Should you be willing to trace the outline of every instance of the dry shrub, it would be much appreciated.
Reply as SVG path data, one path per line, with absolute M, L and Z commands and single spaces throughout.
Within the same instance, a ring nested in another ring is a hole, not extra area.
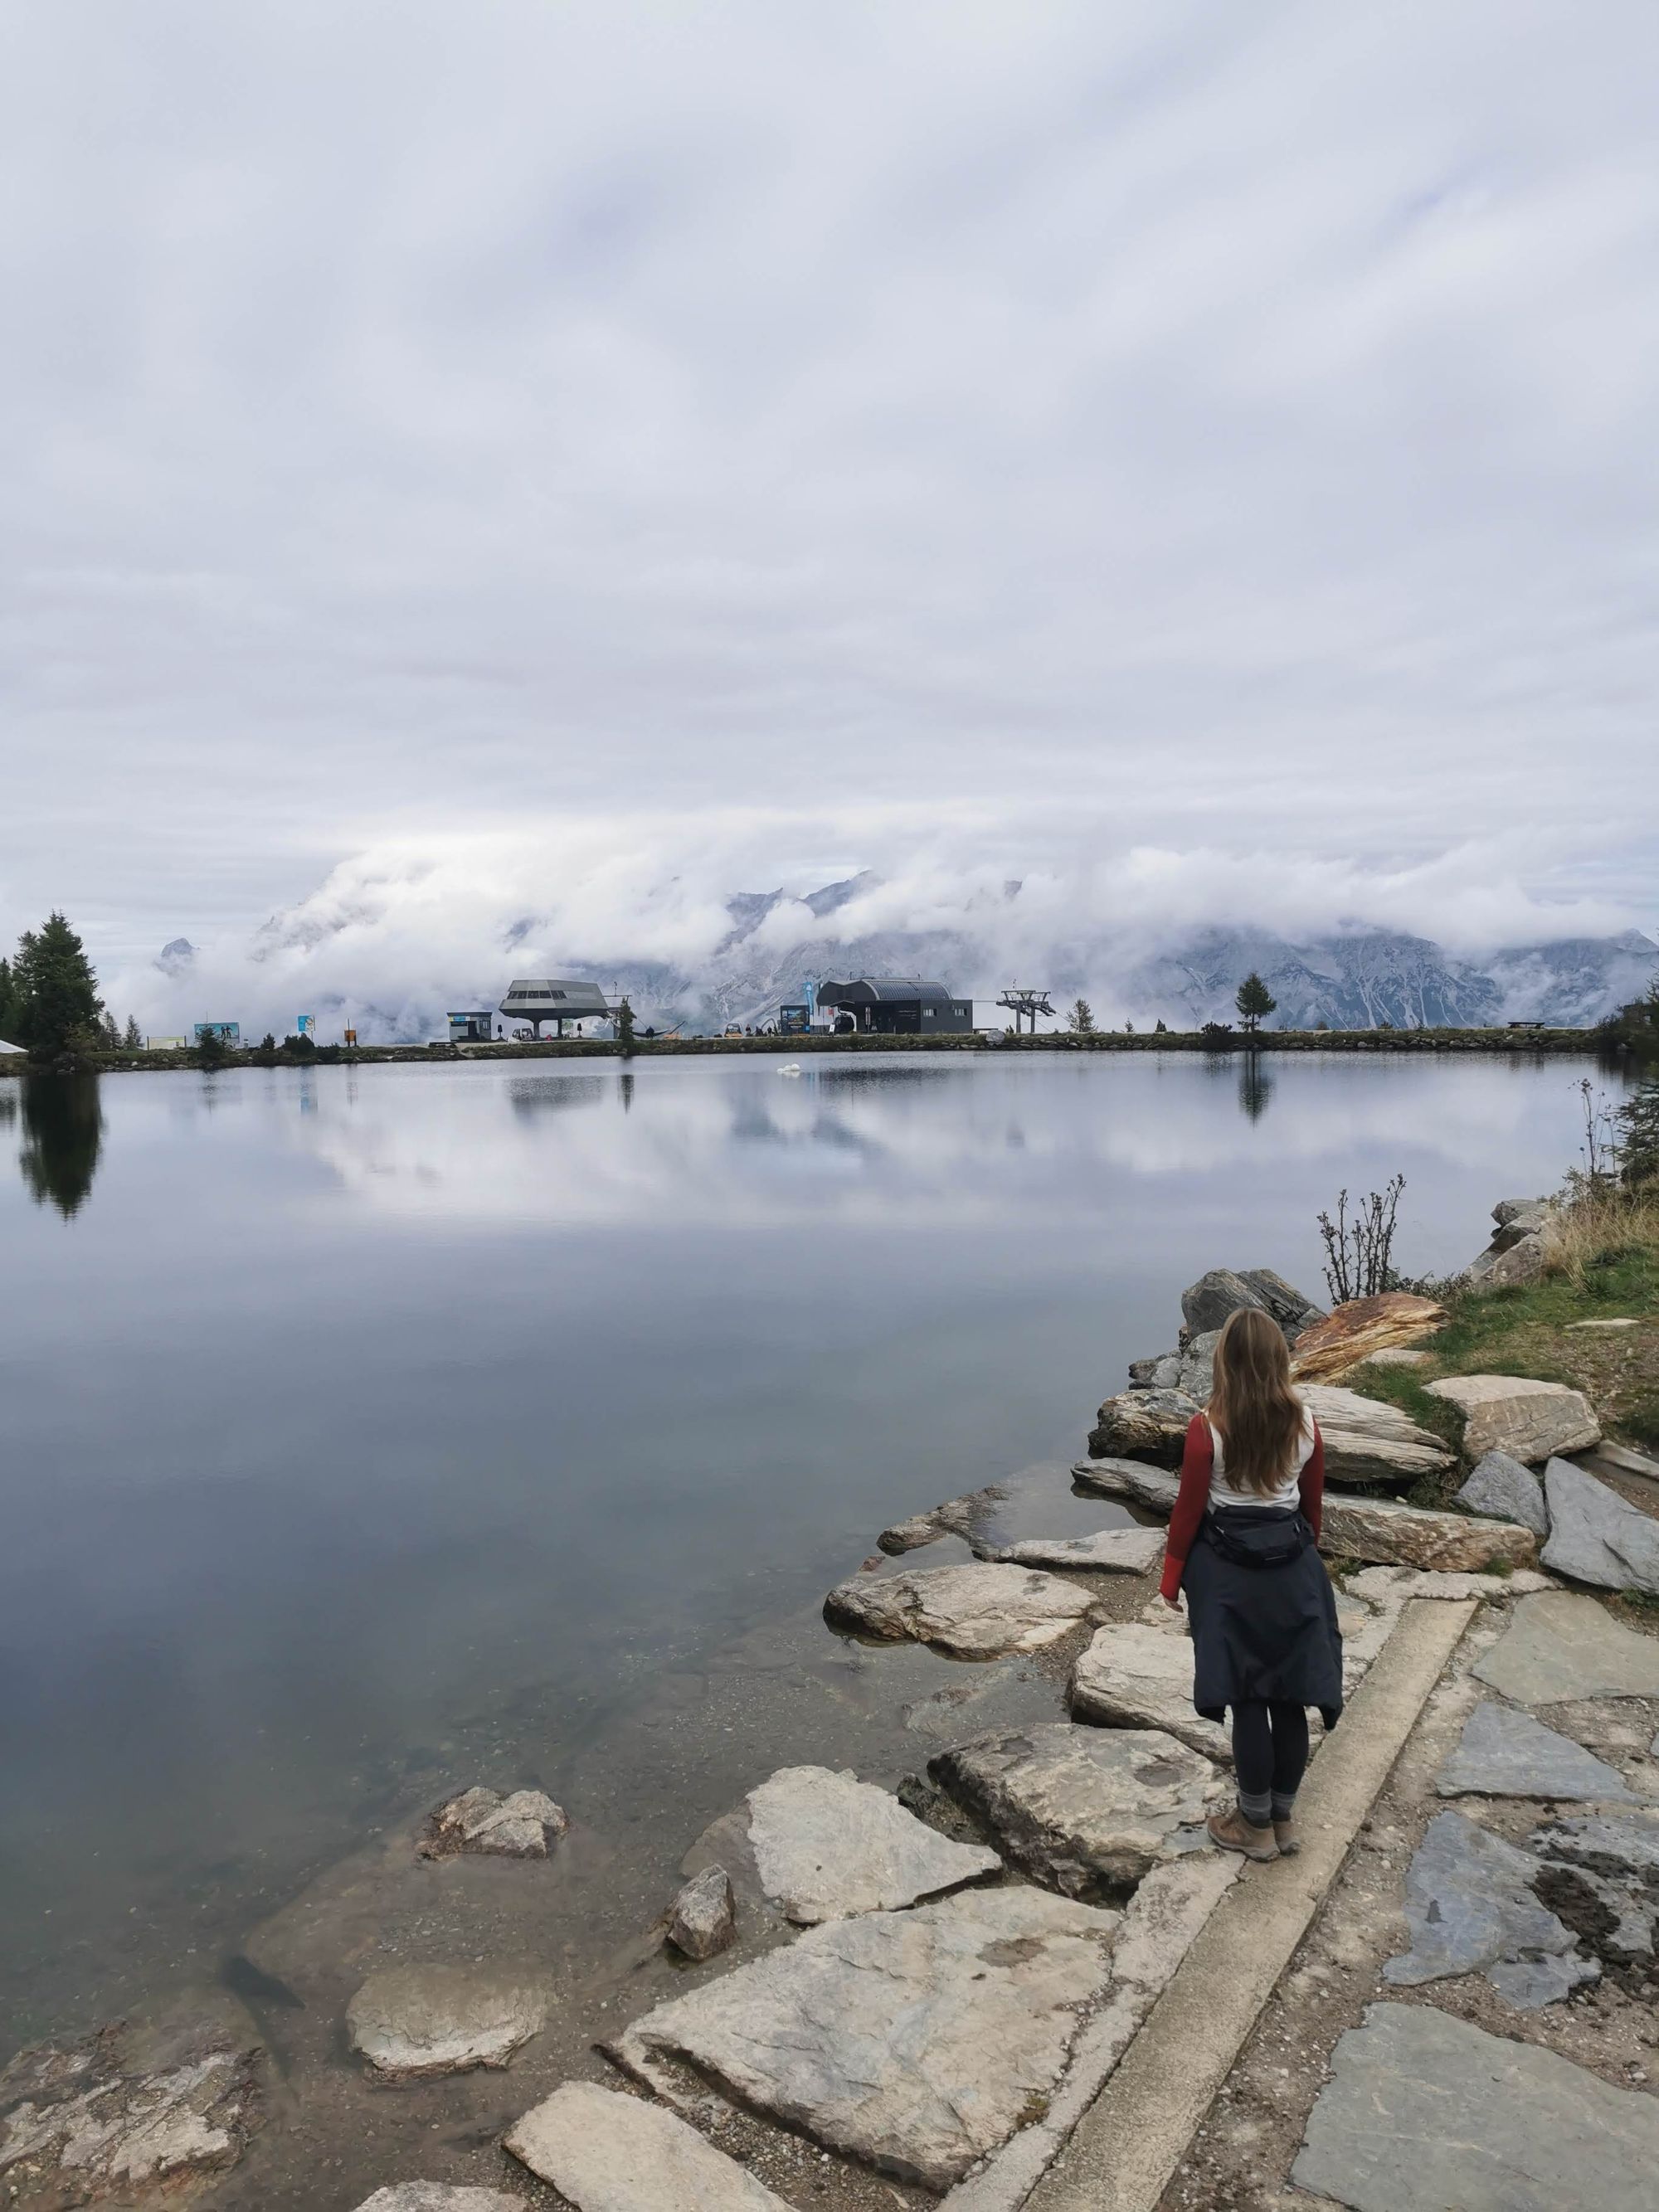
M 1632 1191 L 1604 1187 L 1581 1190 L 1552 1216 L 1545 1234 L 1545 1274 L 1570 1280 L 1577 1288 L 1586 1288 L 1586 1272 L 1636 1252 L 1659 1257 L 1659 1186 L 1649 1184 Z

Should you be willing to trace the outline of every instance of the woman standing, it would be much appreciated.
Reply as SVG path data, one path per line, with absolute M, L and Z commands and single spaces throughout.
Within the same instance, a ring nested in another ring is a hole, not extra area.
M 1216 1348 L 1210 1403 L 1189 1425 L 1163 1575 L 1162 1595 L 1174 1607 L 1187 1595 L 1195 1657 L 1194 1707 L 1217 1723 L 1231 1708 L 1238 1804 L 1206 1824 L 1213 1842 L 1258 1861 L 1297 1850 L 1292 1809 L 1309 1754 L 1308 1706 L 1318 1707 L 1327 1729 L 1334 1726 L 1342 1706 L 1341 1644 L 1331 1583 L 1316 1549 L 1322 1503 L 1323 1444 L 1316 1425 L 1291 1386 L 1287 1343 L 1277 1324 L 1261 1310 L 1243 1309 L 1227 1319 Z

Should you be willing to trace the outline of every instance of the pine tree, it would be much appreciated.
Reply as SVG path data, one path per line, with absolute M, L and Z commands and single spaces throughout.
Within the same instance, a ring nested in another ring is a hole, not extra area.
M 618 1006 L 615 1019 L 615 1035 L 623 1051 L 632 1052 L 635 1043 L 635 1017 L 629 1001 L 623 996 Z
M 98 1025 L 103 1043 L 108 1050 L 120 1050 L 122 1039 L 120 1027 L 112 1014 L 105 1011 Z
M 1659 1182 L 1659 1079 L 1650 1079 L 1644 1082 L 1632 1097 L 1618 1109 L 1620 1178 L 1627 1187 L 1635 1188 Z
M 1257 1029 L 1261 1017 L 1275 1011 L 1277 1003 L 1257 973 L 1252 970 L 1237 989 L 1235 1003 L 1246 1030 L 1253 1032 Z
M 1075 1034 L 1092 1034 L 1095 1026 L 1091 1009 L 1085 999 L 1079 998 L 1074 1004 L 1069 1018 L 1069 1027 Z
M 11 962 L 0 956 L 0 1041 L 11 1043 L 19 1042 L 17 1032 L 20 1026 L 21 1011 L 18 1006 L 14 983 Z
M 138 1050 L 143 1048 L 143 1037 L 135 1017 L 129 1015 L 122 1041 L 124 1048 L 128 1050 Z
M 52 1061 L 66 1053 L 99 1048 L 102 1006 L 97 994 L 96 978 L 86 957 L 82 944 L 60 912 L 54 911 L 38 932 L 25 932 L 11 970 L 11 988 L 17 1007 L 18 1041 L 38 1060 Z

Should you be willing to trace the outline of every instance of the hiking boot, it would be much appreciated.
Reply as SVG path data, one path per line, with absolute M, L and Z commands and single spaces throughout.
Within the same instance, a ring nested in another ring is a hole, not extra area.
M 1280 1855 L 1294 1855 L 1301 1850 L 1301 1841 L 1299 1832 L 1292 1818 L 1276 1819 L 1273 1821 L 1273 1832 Z
M 1206 1822 L 1206 1830 L 1212 1842 L 1223 1849 L 1238 1852 L 1253 1861 L 1273 1862 L 1280 1853 L 1273 1826 L 1258 1826 L 1249 1822 L 1236 1806 L 1225 1812 L 1211 1814 Z

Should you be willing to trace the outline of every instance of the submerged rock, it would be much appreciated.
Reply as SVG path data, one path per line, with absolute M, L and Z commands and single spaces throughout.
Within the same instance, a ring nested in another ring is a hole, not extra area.
M 810 1925 L 869 1911 L 900 1909 L 1002 1871 L 994 1852 L 949 1840 L 915 1818 L 885 1790 L 858 1781 L 853 1773 L 804 1765 L 781 1770 L 749 1795 L 750 1841 L 763 1890 L 792 1922 Z
M 987 1658 L 1039 1648 L 1064 1635 L 1088 1613 L 1093 1601 L 1079 1585 L 1036 1571 L 1009 1565 L 975 1564 L 904 1572 L 887 1578 L 846 1582 L 830 1593 L 823 1607 L 830 1626 L 884 1640 L 914 1639 L 963 1657 Z
M 1559 1735 L 1527 1712 L 1484 1700 L 1472 1711 L 1457 1747 L 1442 1764 L 1435 1786 L 1439 1796 L 1468 1794 L 1586 1802 L 1632 1801 L 1632 1795 L 1618 1771 L 1567 1737 Z
M 1547 2050 L 1491 2034 L 1428 2006 L 1381 2003 L 1368 2008 L 1362 2027 L 1344 2033 L 1333 2056 L 1332 2077 L 1313 2108 L 1291 2179 L 1299 2189 L 1360 2212 L 1444 2212 L 1449 2206 L 1522 2212 L 1577 2205 L 1599 2212 L 1649 2212 L 1659 2158 L 1659 2100 L 1642 2092 L 1620 2089 Z
M 115 2200 L 125 2207 L 170 2200 L 179 2185 L 233 2168 L 264 2115 L 258 2075 L 258 2042 L 246 2015 L 228 2002 L 204 1996 L 199 2009 L 185 2005 L 147 2025 L 117 2023 L 74 2045 L 35 2046 L 21 2052 L 0 2074 L 0 2191 L 13 2204 L 58 2208 Z
M 390 2081 L 414 2081 L 482 2067 L 500 2068 L 545 2024 L 547 1996 L 520 1975 L 484 1966 L 426 1964 L 386 1967 L 370 1975 L 351 2000 L 345 2016 L 349 2041 L 379 2078 Z
M 1105 1529 L 1084 1536 L 1025 1539 L 986 1551 L 984 1556 L 1003 1563 L 1060 1571 L 1139 1574 L 1149 1571 L 1161 1560 L 1166 1542 L 1163 1530 L 1121 1527 Z
M 573 2080 L 519 2119 L 504 2140 L 507 2149 L 579 2212 L 787 2212 L 787 2208 L 754 2177 L 672 2112 L 627 2094 Z
M 357 2212 L 521 2212 L 520 2199 L 491 2188 L 450 2185 L 428 2181 L 412 2181 L 380 2188 L 357 2209 Z
M 1501 1375 L 1475 1375 L 1441 1378 L 1425 1386 L 1430 1393 L 1459 1407 L 1465 1415 L 1464 1451 L 1475 1461 L 1499 1449 L 1531 1465 L 1551 1456 L 1588 1449 L 1598 1442 L 1601 1431 L 1594 1412 L 1583 1393 L 1559 1384 Z
M 1507 1452 L 1493 1449 L 1480 1459 L 1455 1495 L 1455 1502 L 1469 1512 L 1524 1526 L 1541 1539 L 1549 1534 L 1549 1520 L 1542 1485 L 1530 1468 Z
M 611 2046 L 618 2062 L 675 2102 L 686 2093 L 664 2061 L 685 2063 L 741 2104 L 900 2179 L 942 2191 L 1042 2111 L 1061 2075 L 1085 2008 L 1106 1990 L 1118 1917 L 1024 1886 L 969 1891 L 908 1911 L 872 1913 L 809 1929 L 796 1941 L 647 2014 Z
M 1565 1591 L 1525 1597 L 1516 1605 L 1510 1624 L 1495 1646 L 1479 1659 L 1473 1670 L 1476 1677 L 1516 1702 L 1530 1706 L 1605 1697 L 1659 1697 L 1659 1640 L 1634 1632 L 1614 1620 L 1595 1599 Z
M 420 1848 L 422 1856 L 445 1857 L 464 1853 L 521 1857 L 546 1857 L 551 1844 L 565 1833 L 569 1824 L 564 1810 L 542 1792 L 525 1789 L 505 1796 L 486 1788 L 474 1787 L 439 1806 L 430 1816 Z
M 1076 1462 L 1071 1469 L 1074 1483 L 1097 1494 L 1131 1500 L 1167 1516 L 1172 1512 L 1179 1494 L 1179 1477 L 1175 1472 L 1139 1461 L 1103 1456 Z
M 1192 1644 L 1172 1614 L 1170 1629 L 1139 1622 L 1112 1624 L 1100 1629 L 1073 1667 L 1067 1690 L 1068 1708 L 1076 1719 L 1117 1729 L 1162 1730 L 1217 1763 L 1231 1765 L 1231 1742 L 1225 1729 L 1200 1717 L 1193 1707 L 1194 1657 Z
M 1436 1301 L 1405 1292 L 1393 1291 L 1348 1301 L 1306 1328 L 1297 1339 L 1291 1371 L 1301 1382 L 1328 1382 L 1382 1353 L 1415 1345 L 1445 1324 L 1446 1310 Z
M 1112 1901 L 1144 1876 L 1181 1833 L 1200 1825 L 1221 1787 L 1211 1762 L 1172 1736 L 1152 1729 L 1111 1729 L 1058 1723 L 983 1738 L 931 1759 L 928 1776 L 989 1829 L 1006 1854 L 1027 1875 L 1064 1894 L 1092 1902 Z
M 948 1500 L 926 1512 L 900 1522 L 883 1531 L 877 1540 L 881 1552 L 899 1556 L 952 1534 L 969 1538 L 1007 1493 L 1000 1486 L 989 1486 L 976 1492 Z
M 715 1864 L 706 1869 L 686 1883 L 678 1893 L 668 1914 L 667 1938 L 684 1956 L 695 1961 L 704 1961 L 731 1946 L 736 1936 L 735 1909 L 732 1882 L 724 1868 Z
M 1574 1580 L 1615 1590 L 1634 1589 L 1649 1595 L 1659 1595 L 1659 1522 L 1593 1476 L 1560 1459 L 1552 1457 L 1545 1468 L 1544 1484 L 1550 1522 L 1550 1534 L 1541 1556 L 1547 1568 Z

